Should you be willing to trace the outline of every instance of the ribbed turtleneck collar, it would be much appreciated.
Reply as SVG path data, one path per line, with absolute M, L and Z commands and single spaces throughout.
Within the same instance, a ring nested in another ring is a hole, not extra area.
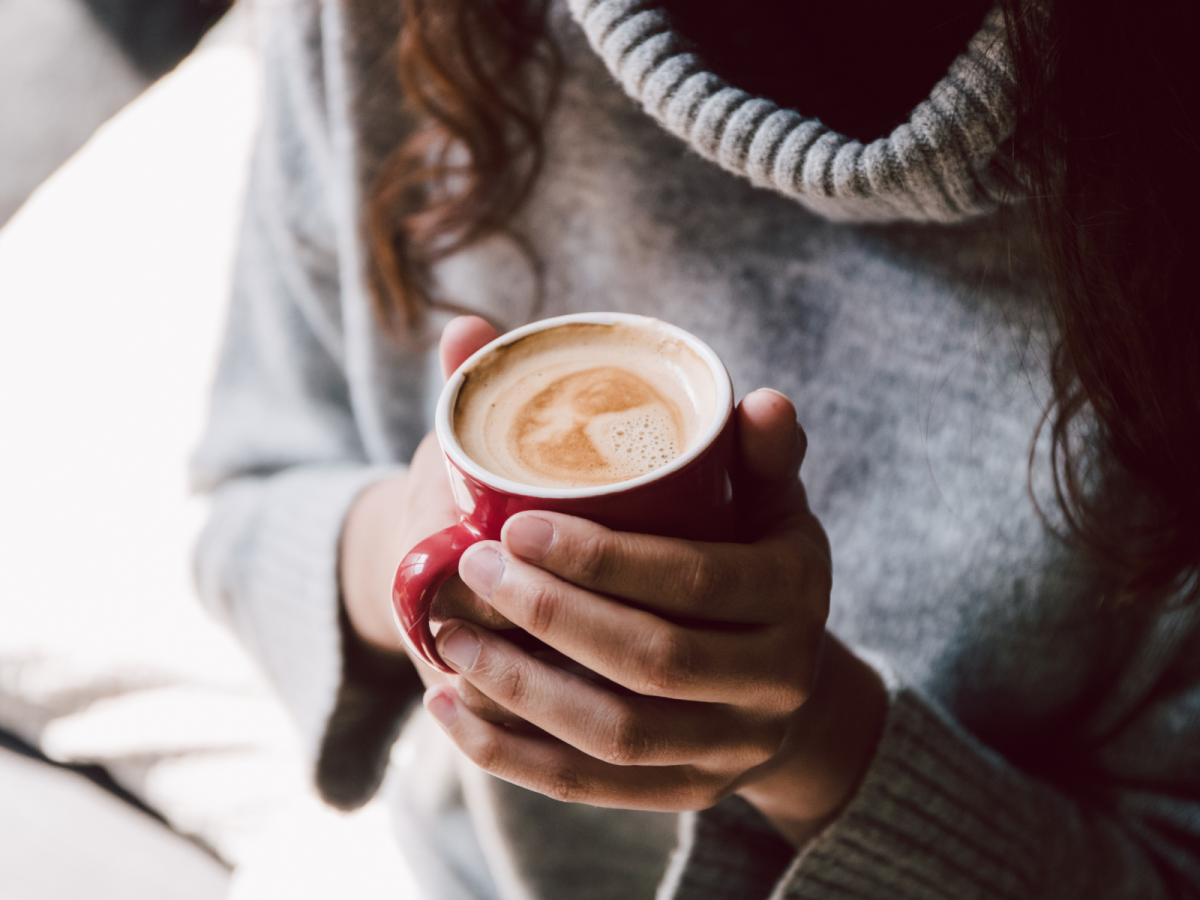
M 886 136 L 865 144 L 829 129 L 818 120 L 742 90 L 710 71 L 691 45 L 673 29 L 668 15 L 654 0 L 568 0 L 573 15 L 623 90 L 666 128 L 706 158 L 755 183 L 795 199 L 828 218 L 843 221 L 958 221 L 992 211 L 998 203 L 998 189 L 989 169 L 998 147 L 1012 131 L 1015 87 L 1001 13 L 994 9 L 950 69 L 905 121 Z

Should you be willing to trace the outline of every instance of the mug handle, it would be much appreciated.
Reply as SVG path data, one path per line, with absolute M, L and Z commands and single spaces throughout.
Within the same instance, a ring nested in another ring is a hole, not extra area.
M 439 657 L 429 622 L 430 607 L 438 590 L 445 581 L 457 573 L 459 561 L 466 549 L 483 539 L 483 535 L 476 531 L 465 519 L 434 534 L 417 544 L 402 560 L 395 574 L 392 595 L 394 611 L 406 644 L 411 650 L 432 667 L 448 674 L 455 674 Z

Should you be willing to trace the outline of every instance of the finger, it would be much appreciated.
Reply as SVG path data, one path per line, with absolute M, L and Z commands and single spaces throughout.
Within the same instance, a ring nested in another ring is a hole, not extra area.
M 583 678 L 530 656 L 495 634 L 453 622 L 438 638 L 439 653 L 460 674 L 459 685 L 467 685 L 487 696 L 495 706 L 504 709 L 592 757 L 617 766 L 645 766 L 700 765 L 710 770 L 745 771 L 766 761 L 778 751 L 784 731 L 775 731 L 727 707 L 615 694 Z
M 442 333 L 440 345 L 440 359 L 444 378 L 448 378 L 468 358 L 478 350 L 499 336 L 497 330 L 484 319 L 476 316 L 461 316 L 453 319 L 448 323 Z
M 448 579 L 438 590 L 430 607 L 429 618 L 435 632 L 438 625 L 452 619 L 463 619 L 493 630 L 513 629 L 515 626 L 505 618 L 490 604 L 478 596 L 465 585 L 459 576 L 455 575 Z
M 817 646 L 826 612 L 823 608 L 797 610 L 788 629 L 774 629 L 764 634 L 764 626 L 697 628 L 682 627 L 657 615 L 570 584 L 541 569 L 501 552 L 495 542 L 481 542 L 464 554 L 459 570 L 465 582 L 512 622 L 577 662 L 637 694 L 686 700 L 749 705 L 761 709 L 793 709 L 804 701 L 815 662 L 802 648 Z
M 563 802 L 584 803 L 594 806 L 672 812 L 704 809 L 720 801 L 727 792 L 727 779 L 688 766 L 660 767 L 613 766 L 591 757 L 550 736 L 534 734 L 484 722 L 465 708 L 450 685 L 432 687 L 425 695 L 425 707 L 464 754 L 479 768 L 500 778 Z
M 513 727 L 538 730 L 535 726 L 501 706 L 462 677 L 447 675 L 436 669 L 443 681 L 450 680 L 458 690 L 460 698 L 472 712 L 484 720 Z M 597 683 L 603 682 L 611 688 L 615 686 L 610 682 L 584 668 L 520 629 L 514 627 L 503 634 L 504 639 L 536 659 L 544 661 L 551 665 L 570 671 Z M 428 682 L 429 687 L 436 682 Z
M 794 406 L 781 393 L 768 389 L 761 389 L 746 395 L 735 412 L 738 438 L 739 464 L 734 471 L 733 487 L 738 519 L 738 532 L 743 540 L 753 541 L 797 508 L 807 508 L 799 478 L 799 470 L 807 449 L 807 439 L 797 420 Z
M 798 422 L 795 407 L 785 395 L 771 389 L 759 389 L 745 396 L 737 408 L 739 456 L 748 475 L 756 479 L 773 482 L 796 478 L 807 449 L 807 438 Z
M 772 624 L 792 616 L 796 606 L 823 589 L 829 571 L 822 558 L 810 552 L 810 539 L 799 526 L 781 529 L 752 544 L 724 544 L 696 542 L 614 531 L 584 519 L 542 511 L 517 514 L 502 529 L 502 544 L 510 553 L 585 589 L 615 596 L 662 615 L 717 623 Z
M 452 682 L 457 690 L 461 701 L 475 716 L 488 722 L 514 727 L 523 724 L 524 720 L 503 707 L 463 678 L 453 678 Z

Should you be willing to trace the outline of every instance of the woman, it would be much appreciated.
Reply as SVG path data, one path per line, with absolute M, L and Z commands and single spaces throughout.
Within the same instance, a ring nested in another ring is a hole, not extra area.
M 744 396 L 739 408 L 743 543 L 719 546 L 614 534 L 584 521 L 532 512 L 511 521 L 501 542 L 478 545 L 438 599 L 439 649 L 460 674 L 425 693 L 427 712 L 406 720 L 389 789 L 401 842 L 432 897 L 698 897 L 1183 897 L 1200 890 L 1200 665 L 1196 586 L 1197 307 L 1178 235 L 1196 200 L 1194 77 L 1182 63 L 1183 8 L 1141 17 L 1069 3 L 940 6 L 796 11 L 784 4 L 573 2 L 312 2 L 270 9 L 266 104 L 227 339 L 196 475 L 215 502 L 197 557 L 201 590 L 263 660 L 311 741 L 318 785 L 331 802 L 351 808 L 373 795 L 418 684 L 390 623 L 388 584 L 405 550 L 453 518 L 436 445 L 425 435 L 438 382 L 428 347 L 452 311 L 475 313 L 443 328 L 440 361 L 445 372 L 496 332 L 535 317 L 596 308 L 651 313 L 701 335 L 725 361 Z M 523 650 L 513 623 L 561 652 L 558 665 Z

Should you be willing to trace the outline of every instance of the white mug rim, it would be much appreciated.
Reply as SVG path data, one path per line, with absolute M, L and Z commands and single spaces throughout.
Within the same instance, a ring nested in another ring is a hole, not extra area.
M 450 461 L 464 473 L 498 491 L 522 497 L 560 500 L 598 497 L 630 491 L 661 480 L 685 468 L 711 447 L 727 423 L 733 409 L 733 387 L 728 371 L 716 353 L 699 338 L 679 327 L 652 317 L 616 312 L 591 312 L 564 315 L 536 321 L 508 332 L 489 343 L 468 358 L 449 378 L 440 395 L 435 414 L 435 431 L 441 448 Z M 575 488 L 558 488 L 525 484 L 511 480 L 485 469 L 466 455 L 454 434 L 452 425 L 453 409 L 467 372 L 495 350 L 530 335 L 564 325 L 577 323 L 613 325 L 622 324 L 656 328 L 682 341 L 704 361 L 712 374 L 716 391 L 713 420 L 688 451 L 668 464 L 636 478 L 609 484 Z

